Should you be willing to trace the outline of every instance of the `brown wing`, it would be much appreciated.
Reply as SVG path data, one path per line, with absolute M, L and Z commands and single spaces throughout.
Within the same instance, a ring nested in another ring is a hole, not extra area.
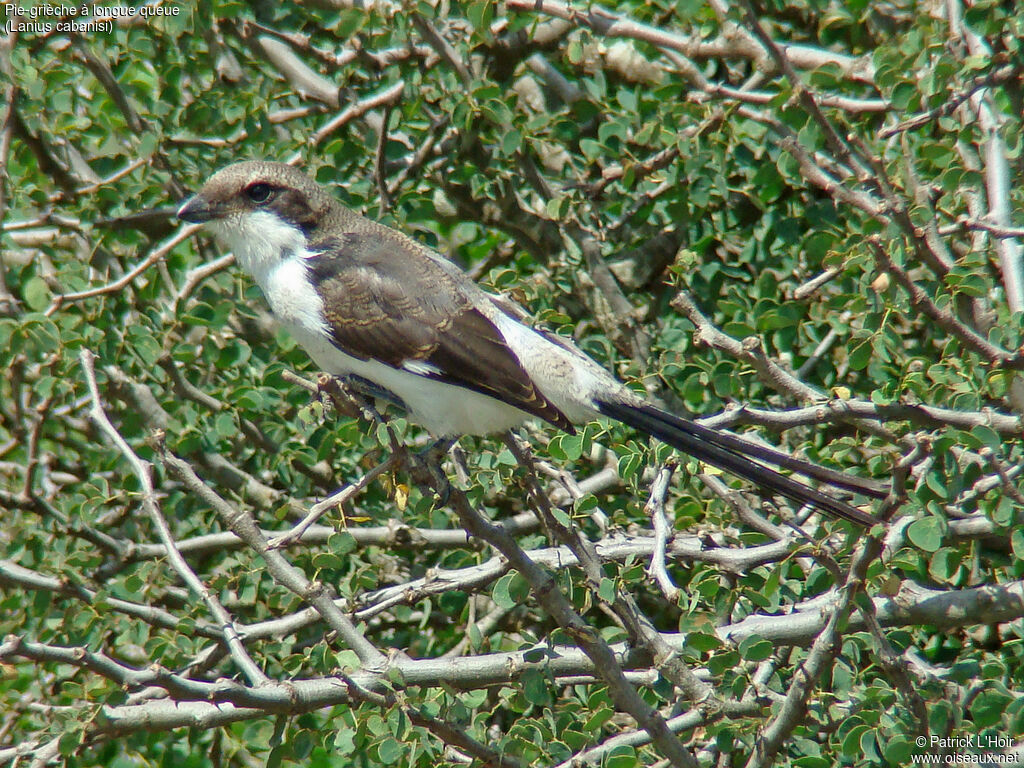
M 421 363 L 412 369 L 419 375 L 480 392 L 545 420 L 569 432 L 575 431 L 567 418 L 539 392 L 495 326 L 472 303 L 453 276 L 418 250 L 416 245 L 379 233 L 349 233 L 316 242 L 317 255 L 308 259 L 311 278 L 324 299 L 326 319 L 331 329 L 335 346 L 355 358 L 377 360 L 395 368 L 410 370 L 409 363 Z

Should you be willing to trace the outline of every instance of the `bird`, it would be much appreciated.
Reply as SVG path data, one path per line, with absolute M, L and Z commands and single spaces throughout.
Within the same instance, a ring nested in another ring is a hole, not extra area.
M 827 468 L 665 410 L 640 397 L 565 337 L 531 324 L 527 311 L 506 297 L 485 291 L 453 262 L 414 238 L 343 206 L 331 193 L 297 167 L 281 162 L 248 159 L 217 170 L 177 212 L 179 220 L 204 225 L 260 287 L 272 312 L 323 372 L 347 379 L 402 406 L 412 420 L 438 439 L 506 432 L 536 418 L 572 434 L 576 426 L 603 417 L 615 420 L 772 493 L 870 529 L 880 519 L 831 494 L 778 471 L 784 468 L 833 488 L 882 499 L 888 494 L 882 483 Z

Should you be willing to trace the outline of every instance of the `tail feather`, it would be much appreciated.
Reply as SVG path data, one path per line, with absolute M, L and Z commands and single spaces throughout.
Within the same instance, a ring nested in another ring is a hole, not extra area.
M 647 404 L 613 401 L 609 399 L 594 401 L 599 412 L 658 439 L 696 458 L 800 504 L 808 504 L 834 516 L 868 528 L 879 522 L 877 518 L 843 501 L 782 474 L 759 462 L 764 461 L 779 467 L 795 471 L 834 486 L 881 499 L 888 493 L 878 483 L 848 475 L 797 459 L 774 449 L 751 443 L 735 435 L 718 431 L 663 411 Z

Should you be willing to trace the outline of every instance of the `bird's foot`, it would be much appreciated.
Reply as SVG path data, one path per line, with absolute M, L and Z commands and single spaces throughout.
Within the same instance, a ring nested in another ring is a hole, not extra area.
M 317 387 L 321 400 L 325 405 L 330 404 L 337 412 L 352 418 L 363 418 L 375 424 L 385 423 L 385 419 L 377 409 L 375 401 L 383 390 L 370 390 L 363 384 L 364 380 L 357 377 L 346 376 L 340 377 L 322 373 L 317 379 Z
M 425 449 L 419 452 L 409 452 L 410 475 L 417 484 L 428 485 L 435 491 L 442 506 L 448 503 L 451 493 L 451 485 L 442 465 L 443 460 L 457 440 L 449 438 L 443 438 L 436 441 Z

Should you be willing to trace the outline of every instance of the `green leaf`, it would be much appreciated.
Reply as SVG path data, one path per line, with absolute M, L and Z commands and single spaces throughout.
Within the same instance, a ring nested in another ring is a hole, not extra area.
M 749 635 L 741 640 L 738 647 L 741 656 L 746 660 L 755 662 L 763 660 L 770 657 L 774 649 L 774 645 L 767 640 L 756 635 Z
M 328 540 L 328 548 L 336 555 L 341 556 L 349 553 L 353 551 L 357 548 L 357 542 L 354 536 L 345 530 L 331 534 Z
M 355 671 L 361 668 L 362 664 L 358 656 L 354 651 L 348 650 L 339 650 L 334 655 L 334 662 L 340 669 L 348 671 Z
M 61 755 L 65 757 L 71 757 L 77 750 L 82 742 L 82 733 L 77 729 L 72 729 L 62 734 L 58 741 L 58 750 Z
M 617 591 L 614 579 L 603 577 L 600 582 L 598 592 L 599 598 L 606 603 L 613 604 L 617 598 Z
M 567 511 L 558 506 L 551 509 L 551 515 L 558 524 L 566 528 L 571 528 L 573 524 L 572 518 Z
M 344 568 L 345 563 L 344 559 L 334 552 L 317 552 L 313 558 L 313 564 L 317 569 L 332 570 L 340 570 Z
M 888 734 L 886 738 L 878 738 L 879 743 L 883 744 L 883 755 L 887 763 L 891 765 L 905 765 L 910 763 L 912 759 L 912 754 L 923 752 L 920 748 L 904 737 L 897 735 Z
M 551 700 L 551 687 L 547 678 L 543 672 L 535 668 L 524 669 L 521 679 L 524 694 L 527 700 L 531 703 L 538 706 L 547 706 Z
M 855 726 L 848 731 L 842 741 L 840 748 L 841 754 L 849 757 L 862 755 L 862 747 L 861 742 L 863 735 L 869 731 L 868 727 L 862 724 Z
M 961 566 L 962 559 L 959 553 L 955 550 L 948 547 L 940 547 L 932 556 L 929 561 L 929 573 L 936 581 L 943 582 L 951 581 L 957 574 Z
M 491 594 L 492 598 L 498 606 L 506 610 L 510 610 L 525 601 L 529 594 L 529 584 L 516 570 L 506 574 L 496 581 Z
M 405 747 L 395 739 L 388 737 L 381 741 L 377 747 L 377 755 L 379 760 L 382 764 L 389 765 L 398 762 L 405 753 Z
M 575 434 L 569 434 L 563 435 L 559 443 L 565 461 L 576 461 L 582 456 L 583 440 L 583 436 L 580 431 Z
M 945 526 L 939 518 L 931 516 L 914 521 L 908 528 L 907 533 L 908 537 L 913 544 L 924 551 L 935 552 L 940 548 L 945 532 Z
M 614 710 L 607 707 L 600 707 L 594 711 L 586 721 L 583 727 L 584 731 L 599 731 L 604 724 L 614 716 Z
M 50 302 L 50 292 L 44 280 L 39 277 L 35 276 L 29 279 L 24 285 L 22 293 L 25 303 L 32 311 L 42 311 L 46 309 Z
M 794 768 L 830 768 L 835 764 L 823 757 L 814 755 L 816 756 L 805 756 L 797 758 L 793 762 Z
M 1010 540 L 1014 555 L 1019 560 L 1024 560 L 1024 527 L 1016 527 L 1011 531 Z
M 722 642 L 717 636 L 700 632 L 691 632 L 686 635 L 685 641 L 686 647 L 700 653 L 708 652 L 722 647 Z
M 494 3 L 490 0 L 477 0 L 474 2 L 469 3 L 466 7 L 467 16 L 476 31 L 489 37 L 490 35 L 490 27 L 493 21 L 494 11 Z
M 639 763 L 635 750 L 631 747 L 623 745 L 614 747 L 609 753 L 604 763 L 605 768 L 635 768 Z
M 850 352 L 849 357 L 849 365 L 852 370 L 862 370 L 867 366 L 870 361 L 873 350 L 873 346 L 870 340 L 868 340 L 856 345 Z
M 1003 440 L 997 432 L 988 426 L 979 424 L 971 428 L 971 435 L 978 439 L 979 444 L 988 446 L 996 451 L 1001 451 L 1003 444 Z
M 338 754 L 343 756 L 351 754 L 355 751 L 356 747 L 355 742 L 355 733 L 352 729 L 343 728 L 336 731 L 333 741 L 333 750 Z
M 982 692 L 974 699 L 970 706 L 973 728 L 978 729 L 995 726 L 1001 722 L 1006 712 L 1008 705 L 1013 701 L 1013 697 L 1002 691 L 991 689 Z
M 603 154 L 603 149 L 600 143 L 591 139 L 581 139 L 580 144 L 580 148 L 586 158 L 592 161 Z

